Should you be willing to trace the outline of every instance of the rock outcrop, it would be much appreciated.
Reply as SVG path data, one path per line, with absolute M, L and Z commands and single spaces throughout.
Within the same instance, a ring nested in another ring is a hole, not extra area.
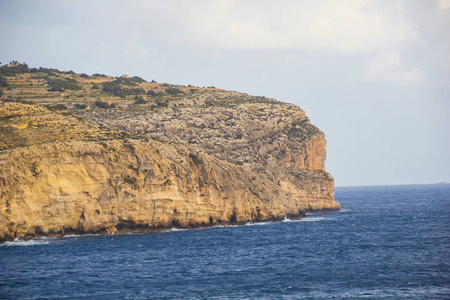
M 133 103 L 114 109 L 103 109 L 54 111 L 35 105 L 11 102 L 0 102 L 0 241 L 12 240 L 17 237 L 55 236 L 73 233 L 110 233 L 130 231 L 150 231 L 173 227 L 186 228 L 219 224 L 241 223 L 304 217 L 306 212 L 339 210 L 339 203 L 334 201 L 333 178 L 325 171 L 326 143 L 323 133 L 310 123 L 304 112 L 296 106 L 261 97 L 254 97 L 234 92 L 212 90 L 194 95 L 171 98 L 163 106 L 138 106 Z

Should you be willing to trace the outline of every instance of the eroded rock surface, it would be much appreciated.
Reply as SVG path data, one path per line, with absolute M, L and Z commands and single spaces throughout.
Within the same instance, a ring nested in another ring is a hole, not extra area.
M 334 201 L 333 178 L 325 171 L 326 143 L 323 133 L 310 123 L 303 110 L 296 106 L 261 97 L 254 97 L 234 92 L 214 90 L 192 95 L 183 95 L 169 100 L 166 105 L 156 108 L 150 103 L 139 107 L 132 104 L 114 109 L 68 110 L 64 112 L 52 111 L 39 106 L 0 101 L 0 241 L 23 237 L 62 235 L 70 233 L 107 233 L 154 230 L 175 226 L 182 227 L 211 226 L 222 223 L 240 223 L 269 220 L 280 220 L 286 217 L 301 217 L 311 211 L 331 211 L 339 209 L 339 203 Z

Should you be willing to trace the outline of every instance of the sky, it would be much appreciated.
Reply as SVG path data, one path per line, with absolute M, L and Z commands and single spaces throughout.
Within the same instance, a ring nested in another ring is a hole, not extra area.
M 334 176 L 336 186 L 414 184 L 450 181 L 450 0 L 398 0 L 394 1 L 358 0 L 181 0 L 79 1 L 75 0 L 25 1 L 0 0 L 0 62 L 4 64 L 14 60 L 27 63 L 31 67 L 47 67 L 87 74 L 100 73 L 117 76 L 126 74 L 163 83 L 215 87 L 268 97 L 298 105 L 325 134 L 328 143 L 326 169 Z

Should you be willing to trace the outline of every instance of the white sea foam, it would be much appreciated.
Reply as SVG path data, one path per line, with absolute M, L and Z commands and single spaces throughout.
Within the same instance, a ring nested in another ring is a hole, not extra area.
M 286 218 L 281 222 L 310 222 L 319 221 L 324 219 L 324 217 L 307 217 L 305 218 L 296 220 L 292 220 L 288 218 Z
M 185 231 L 189 229 L 177 228 L 171 228 L 170 231 Z
M 70 235 L 65 235 L 60 238 L 78 238 L 82 237 L 95 236 L 99 236 L 103 234 L 68 234 Z
M 69 234 L 71 235 L 66 235 L 62 237 L 64 238 L 77 238 L 81 236 L 82 235 Z
M 218 228 L 233 227 L 238 227 L 243 225 L 217 225 L 210 228 Z
M 43 238 L 28 240 L 24 240 L 16 238 L 14 239 L 16 240 L 6 242 L 0 246 L 33 246 L 37 245 L 50 244 L 49 238 L 47 238 L 41 239 Z
M 305 218 L 297 221 L 308 222 L 312 222 L 319 221 L 324 219 L 324 217 L 320 217 L 310 218 L 306 217 L 308 218 Z
M 270 221 L 267 222 L 249 222 L 244 225 L 247 226 L 255 226 L 268 225 L 274 223 Z

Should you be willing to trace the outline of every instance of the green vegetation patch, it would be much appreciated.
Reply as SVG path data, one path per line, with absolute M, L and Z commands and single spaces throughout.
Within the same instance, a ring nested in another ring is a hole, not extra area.
M 35 103 L 32 101 L 23 100 L 22 98 L 16 98 L 9 96 L 7 98 L 2 100 L 4 102 L 13 102 L 25 104 L 29 104 L 31 105 Z M 0 96 L 2 95 L 2 91 L 0 89 Z
M 140 97 L 135 100 L 135 104 L 145 104 L 148 102 L 145 100 L 141 97 Z
M 111 82 L 107 82 L 103 83 L 103 87 L 102 90 L 106 92 L 109 92 L 116 96 L 120 97 L 125 98 L 127 94 L 126 92 L 117 82 L 113 81 Z
M 97 107 L 106 109 L 111 108 L 116 108 L 116 105 L 114 103 L 110 104 L 108 102 L 97 100 L 99 101 L 95 101 L 95 106 L 97 106 Z
M 145 80 L 137 76 L 136 76 L 129 78 L 123 77 L 117 78 L 114 82 L 118 84 L 130 86 L 134 86 L 138 85 L 138 83 L 146 82 Z
M 308 138 L 320 132 L 320 130 L 316 127 L 314 125 L 310 124 L 308 119 L 303 119 L 305 120 L 298 121 L 294 121 L 288 131 L 287 134 L 290 139 L 299 139 L 303 140 Z
M 0 67 L 0 71 L 1 75 L 8 76 L 14 76 L 18 74 L 30 73 L 30 70 L 27 64 L 23 63 L 21 64 L 16 61 L 12 61 L 10 66 L 7 65 Z
M 269 98 L 256 96 L 257 97 L 246 97 L 232 98 L 220 99 L 205 101 L 204 106 L 205 107 L 231 107 L 231 106 L 243 104 L 248 103 L 275 103 L 276 101 L 272 99 Z
M 165 89 L 165 91 L 166 93 L 171 95 L 174 96 L 181 94 L 183 94 L 185 93 L 177 88 L 167 88 L 169 89 Z
M 157 100 L 155 102 L 158 107 L 168 107 L 169 105 L 169 103 L 167 101 Z
M 64 79 L 52 78 L 44 78 L 48 80 L 47 81 L 50 87 L 49 91 L 55 91 L 62 92 L 66 90 L 81 90 L 81 86 L 77 84 L 76 80 L 68 78 Z
M 134 88 L 123 88 L 122 84 L 123 85 L 128 86 L 135 86 L 138 84 L 135 82 L 141 82 L 139 81 L 144 79 L 142 79 L 135 81 L 129 81 L 134 78 L 136 77 L 134 77 L 130 79 L 124 78 L 119 78 L 113 81 L 103 83 L 103 87 L 102 90 L 106 92 L 112 93 L 114 95 L 122 98 L 126 98 L 126 96 L 131 95 L 142 95 L 146 94 L 145 90 L 141 88 L 138 87 Z
M 63 110 L 67 110 L 67 106 L 63 104 L 59 103 L 60 104 L 52 105 L 46 105 L 45 107 L 50 110 L 57 110 L 61 111 Z
M 5 77 L 0 74 L 0 86 L 3 87 L 8 87 L 8 85 L 6 77 Z

